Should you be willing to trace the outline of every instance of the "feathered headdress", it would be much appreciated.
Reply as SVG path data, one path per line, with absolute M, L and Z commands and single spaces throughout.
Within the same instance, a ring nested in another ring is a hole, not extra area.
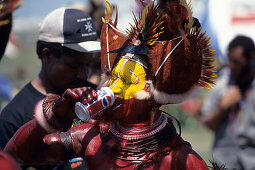
M 201 28 L 198 21 L 193 18 L 191 12 L 190 5 L 182 0 L 162 1 L 156 5 L 153 1 L 143 5 L 145 6 L 138 18 L 134 17 L 134 23 L 126 34 L 121 33 L 116 26 L 117 22 L 117 16 L 114 23 L 112 23 L 112 15 L 113 9 L 110 3 L 106 0 L 106 15 L 103 20 L 104 24 L 102 28 L 101 37 L 101 64 L 103 72 L 106 67 L 111 70 L 119 60 L 119 58 L 127 53 L 132 53 L 137 55 L 147 62 L 148 67 L 147 72 L 147 81 L 151 86 L 151 93 L 155 101 L 161 104 L 176 103 L 180 102 L 184 99 L 195 84 L 207 88 L 213 88 L 214 80 L 216 76 L 214 69 L 214 55 L 210 43 L 210 39 L 205 34 L 205 32 L 201 33 Z
M 21 5 L 21 0 L 1 0 L 0 3 L 0 19 L 5 16 L 9 14 L 10 13 L 23 5 L 22 3 Z M 9 20 L 5 19 L 0 21 L 0 26 L 4 25 L 9 23 Z

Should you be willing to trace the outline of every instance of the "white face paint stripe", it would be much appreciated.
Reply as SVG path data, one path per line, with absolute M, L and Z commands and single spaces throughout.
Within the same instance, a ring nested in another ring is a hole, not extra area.
M 118 81 L 119 79 L 118 77 L 110 87 L 110 89 L 112 89 Z
M 119 76 L 121 71 L 129 60 L 128 59 L 124 59 L 123 65 L 121 67 L 118 73 L 118 78 Z
M 134 84 L 138 84 L 139 80 L 139 78 L 134 74 L 136 73 L 132 72 L 129 68 L 129 72 L 136 78 L 136 83 Z
M 110 87 L 112 89 L 119 80 L 120 78 L 120 73 L 128 61 L 128 59 L 125 59 L 118 73 L 118 77 L 115 81 Z

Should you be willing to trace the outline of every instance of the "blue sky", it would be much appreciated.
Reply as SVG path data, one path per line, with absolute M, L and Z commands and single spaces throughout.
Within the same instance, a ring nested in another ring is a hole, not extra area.
M 87 4 L 89 0 L 24 0 L 22 1 L 26 4 L 25 5 L 18 9 L 13 13 L 14 19 L 14 24 L 13 22 L 14 27 L 14 31 L 21 32 L 25 30 L 36 29 L 39 24 L 42 20 L 47 14 L 55 9 L 63 6 L 67 6 L 73 3 L 79 2 Z M 133 22 L 132 10 L 131 9 L 134 2 L 134 0 L 121 0 L 123 1 L 117 0 L 109 0 L 109 2 L 113 4 L 117 4 L 119 12 L 119 26 L 123 27 L 123 30 L 129 27 L 129 22 Z
M 68 5 L 75 2 L 83 2 L 85 3 L 89 0 L 23 0 L 23 1 L 25 4 L 26 5 L 22 7 L 15 11 L 14 14 L 17 17 L 32 17 L 30 16 L 38 17 L 42 17 L 44 16 L 51 11 L 59 7 Z

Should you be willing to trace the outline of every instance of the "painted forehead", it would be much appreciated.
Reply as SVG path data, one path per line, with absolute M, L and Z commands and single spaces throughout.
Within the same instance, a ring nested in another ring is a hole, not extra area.
M 134 56 L 128 55 L 124 55 L 119 61 L 115 67 L 112 72 L 112 79 L 114 80 L 120 77 L 124 78 L 124 79 L 127 83 L 136 84 L 140 82 L 142 82 L 138 80 L 144 80 L 146 75 L 145 68 L 147 68 L 146 64 L 141 60 L 138 59 L 140 58 L 134 58 Z
M 136 63 L 140 65 L 146 69 L 147 71 L 147 66 L 146 62 L 142 60 L 142 59 L 135 55 L 130 53 L 128 53 L 124 56 L 122 56 L 122 58 L 127 59 Z

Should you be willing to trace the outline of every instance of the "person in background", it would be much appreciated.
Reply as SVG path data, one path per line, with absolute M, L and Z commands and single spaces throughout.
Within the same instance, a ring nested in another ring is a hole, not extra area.
M 94 88 L 97 86 L 87 81 L 90 62 L 93 54 L 100 51 L 100 42 L 96 40 L 98 39 L 95 26 L 90 16 L 86 13 L 80 10 L 68 8 L 59 8 L 48 14 L 40 25 L 36 51 L 38 56 L 41 61 L 41 69 L 38 75 L 21 89 L 20 91 L 6 107 L 2 111 L 0 118 L 0 148 L 3 149 L 8 141 L 20 127 L 32 119 L 33 119 L 34 109 L 35 106 L 38 101 L 44 98 L 49 94 L 52 93 L 61 95 L 66 89 L 86 86 Z
M 255 138 L 254 132 L 255 130 L 255 119 L 254 115 L 255 111 L 255 88 L 252 88 L 250 96 L 244 109 L 242 115 L 240 115 L 239 121 L 235 125 L 235 134 L 236 138 L 235 140 L 237 144 L 238 149 L 237 153 L 238 162 L 239 160 L 240 169 L 251 170 L 251 169 L 255 169 L 255 161 L 254 163 L 255 155 L 255 142 L 254 144 Z
M 253 40 L 250 38 L 245 36 L 239 35 L 230 42 L 228 48 L 228 53 L 229 65 L 221 70 L 219 78 L 217 79 L 215 88 L 210 91 L 203 104 L 200 117 L 201 122 L 210 129 L 215 132 L 215 137 L 212 149 L 212 154 L 213 160 L 219 165 L 224 165 L 228 168 L 241 168 L 238 149 L 235 138 L 235 134 L 244 115 L 244 110 L 246 110 L 247 103 L 250 103 L 250 97 L 254 98 L 251 94 L 251 90 L 254 89 L 254 64 L 255 48 Z M 250 115 L 255 113 L 251 112 Z

